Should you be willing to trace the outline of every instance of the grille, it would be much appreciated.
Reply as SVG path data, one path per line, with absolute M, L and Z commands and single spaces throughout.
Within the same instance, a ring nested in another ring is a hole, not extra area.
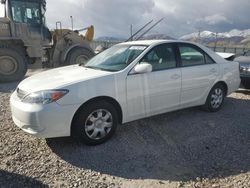
M 17 95 L 19 99 L 23 99 L 24 96 L 28 94 L 28 93 L 18 88 L 17 89 Z

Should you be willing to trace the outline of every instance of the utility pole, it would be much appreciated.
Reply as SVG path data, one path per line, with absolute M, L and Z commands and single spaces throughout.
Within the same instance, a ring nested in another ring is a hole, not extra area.
M 200 43 L 201 39 L 201 32 L 199 28 L 198 35 L 198 43 Z
M 197 27 L 198 31 L 198 38 L 196 42 L 199 43 L 201 43 L 201 30 L 202 28 L 201 27 Z
M 74 30 L 74 26 L 73 23 L 74 25 L 73 20 L 73 16 L 70 16 L 71 22 L 72 31 Z
M 215 41 L 214 51 L 216 51 L 217 45 L 218 33 L 219 32 L 216 32 Z
M 133 40 L 133 25 L 131 23 L 130 30 L 130 36 L 132 42 Z

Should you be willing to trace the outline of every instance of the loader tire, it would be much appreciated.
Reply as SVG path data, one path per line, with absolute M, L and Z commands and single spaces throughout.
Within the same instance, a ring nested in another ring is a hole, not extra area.
M 72 49 L 67 56 L 66 60 L 64 64 L 65 65 L 82 64 L 84 64 L 95 55 L 94 54 L 91 50 L 84 48 L 78 47 L 73 49 Z
M 27 71 L 28 67 L 27 66 L 28 63 L 26 58 L 22 51 L 17 49 L 13 47 L 9 47 L 7 48 L 0 48 L 0 82 L 7 82 L 18 81 L 22 79 L 25 75 Z

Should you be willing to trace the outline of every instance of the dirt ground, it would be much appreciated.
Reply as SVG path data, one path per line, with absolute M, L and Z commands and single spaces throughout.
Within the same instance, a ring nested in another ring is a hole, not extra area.
M 250 187 L 250 91 L 242 89 L 228 96 L 222 109 L 216 113 L 210 113 L 202 111 L 198 108 L 192 108 L 164 114 L 126 124 L 119 127 L 114 137 L 106 143 L 95 147 L 90 147 L 76 142 L 70 138 L 42 139 L 36 138 L 25 133 L 15 126 L 12 120 L 9 105 L 9 98 L 18 83 L 0 84 L 0 187 L 118 187 L 149 187 L 230 187 L 240 187 L 245 188 Z M 28 76 L 41 71 L 41 69 L 30 69 Z

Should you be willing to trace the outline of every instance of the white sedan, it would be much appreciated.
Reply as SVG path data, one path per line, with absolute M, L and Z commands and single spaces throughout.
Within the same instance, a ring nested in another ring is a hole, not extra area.
M 55 69 L 40 73 L 26 79 L 20 83 L 10 99 L 13 119 L 16 125 L 26 132 L 36 136 L 46 138 L 72 136 L 90 145 L 100 144 L 109 139 L 115 132 L 117 125 L 147 117 L 179 109 L 195 106 L 202 106 L 210 112 L 215 112 L 220 109 L 226 96 L 238 89 L 240 83 L 239 64 L 235 62 L 228 62 L 207 48 L 194 43 L 177 41 L 153 40 L 155 41 L 137 41 L 118 44 L 97 55 L 84 65 L 74 65 Z

